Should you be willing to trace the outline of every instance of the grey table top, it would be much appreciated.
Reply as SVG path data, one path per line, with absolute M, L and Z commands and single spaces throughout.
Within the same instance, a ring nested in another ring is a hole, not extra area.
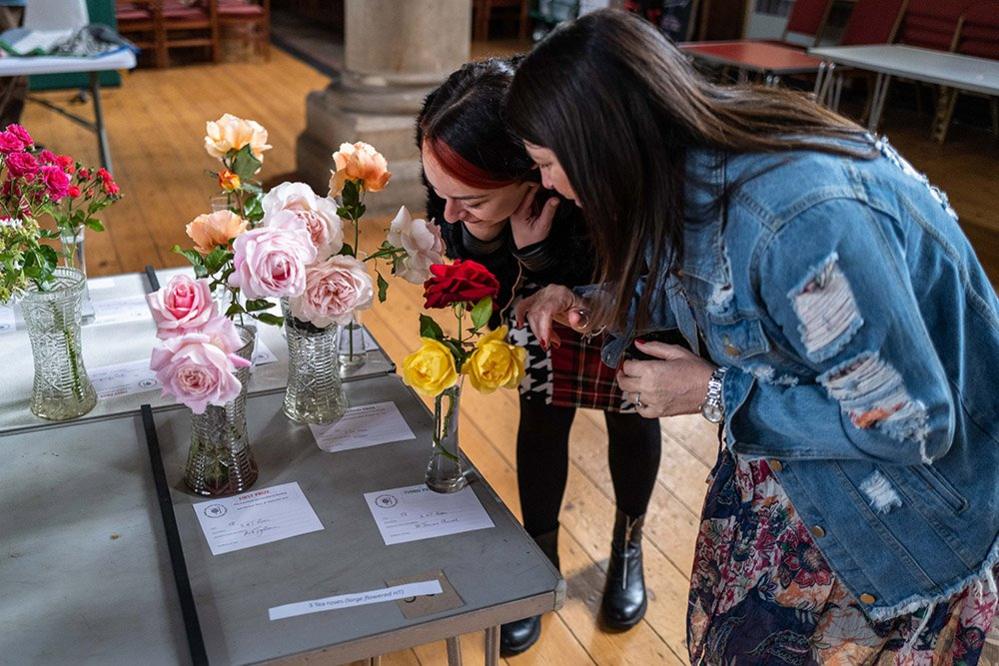
M 881 45 L 829 47 L 812 48 L 808 51 L 813 56 L 840 64 L 890 75 L 903 77 L 989 95 L 999 95 L 999 61 L 897 44 Z
M 110 71 L 108 70 L 130 70 L 136 68 L 136 57 L 130 50 L 120 50 L 106 55 L 93 57 L 41 56 L 6 56 L 0 59 L 0 76 L 4 77 L 49 74 Z
M 0 383 L 0 433 L 49 425 L 53 422 L 37 418 L 30 411 L 29 406 L 33 377 L 33 363 L 28 336 L 19 309 L 16 305 L 14 311 L 17 329 L 12 333 L 0 334 L 0 361 L 4 368 L 4 381 Z M 125 322 L 102 323 L 99 309 L 96 321 L 82 327 L 82 348 L 85 365 L 89 371 L 108 365 L 148 359 L 152 349 L 157 342 L 152 316 Z M 279 390 L 286 385 L 288 369 L 287 345 L 281 328 L 262 325 L 258 327 L 259 337 L 277 358 L 277 362 L 255 367 L 248 390 L 252 392 Z M 134 273 L 88 280 L 92 300 L 98 308 L 101 302 L 141 298 L 149 289 L 144 274 Z M 81 420 L 89 420 L 137 411 L 143 403 L 158 408 L 173 405 L 172 398 L 162 398 L 157 389 L 108 399 L 99 399 L 97 406 Z M 394 372 L 395 366 L 382 351 L 377 349 L 368 353 L 366 363 L 357 369 L 345 371 L 344 377 L 347 381 Z M 193 275 L 190 268 L 157 270 L 158 281 L 164 285 L 173 275 L 184 272 Z
M 185 491 L 181 475 L 190 435 L 190 416 L 183 410 L 160 411 L 155 418 L 191 582 L 211 663 L 251 663 L 322 651 L 336 664 L 477 630 L 560 607 L 564 597 L 564 582 L 487 483 L 478 478 L 470 485 L 496 526 L 492 528 L 385 547 L 362 494 L 421 483 L 431 448 L 432 418 L 421 402 L 393 375 L 345 385 L 352 406 L 394 400 L 417 439 L 334 453 L 320 451 L 306 427 L 295 425 L 281 415 L 281 395 L 251 396 L 247 409 L 249 430 L 260 473 L 255 489 L 297 481 L 326 529 L 321 531 L 213 557 L 190 504 L 205 501 Z M 334 595 L 376 589 L 408 576 L 433 578 L 440 569 L 465 603 L 461 607 L 407 620 L 396 603 L 384 603 L 268 621 L 268 607 Z
M 106 421 L 75 422 L 56 428 L 0 436 L 0 609 L 0 663 L 21 665 L 114 664 L 176 665 L 190 660 L 140 418 L 137 414 Z

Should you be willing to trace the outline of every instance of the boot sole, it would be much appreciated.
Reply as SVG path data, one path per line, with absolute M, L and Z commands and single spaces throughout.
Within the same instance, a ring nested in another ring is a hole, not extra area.
M 647 610 L 648 602 L 647 597 L 636 616 L 632 619 L 626 622 L 620 622 L 609 620 L 602 610 L 599 618 L 601 628 L 610 633 L 621 633 L 630 630 L 640 622 L 644 617 Z

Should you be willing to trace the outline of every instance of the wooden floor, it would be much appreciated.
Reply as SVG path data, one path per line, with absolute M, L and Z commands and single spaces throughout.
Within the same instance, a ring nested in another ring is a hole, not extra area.
M 124 88 L 106 92 L 105 105 L 117 178 L 127 198 L 106 213 L 107 233 L 87 235 L 89 269 L 93 276 L 137 271 L 147 264 L 163 267 L 185 263 L 168 249 L 175 243 L 185 243 L 184 224 L 206 209 L 214 186 L 206 171 L 216 166 L 201 148 L 205 122 L 227 112 L 256 119 L 268 128 L 273 149 L 267 153 L 263 174 L 267 181 L 294 171 L 294 140 L 304 127 L 305 93 L 326 86 L 327 78 L 276 50 L 270 63 L 191 66 L 176 69 L 138 71 L 126 77 Z M 544 620 L 544 637 L 534 649 L 508 663 L 519 664 L 685 664 L 684 627 L 688 578 L 699 510 L 716 447 L 713 429 L 696 416 L 664 420 L 662 465 L 647 524 L 646 571 L 651 600 L 645 621 L 626 634 L 608 634 L 598 630 L 595 620 L 603 582 L 614 511 L 612 487 L 606 464 L 606 441 L 603 420 L 597 412 L 579 412 L 572 434 L 570 479 L 563 510 L 560 553 L 569 593 L 564 609 Z M 995 279 L 999 278 L 999 158 L 995 138 L 957 129 L 943 148 L 927 142 L 928 119 L 915 129 L 894 132 L 890 113 L 888 132 L 902 152 L 948 192 Z M 515 513 L 519 510 L 515 478 L 514 438 L 517 422 L 516 395 L 509 391 L 484 396 L 470 390 L 464 402 L 461 445 Z M 396 281 L 390 291 L 391 307 L 376 307 L 364 319 L 387 352 L 397 361 L 418 344 L 417 317 L 421 304 L 419 288 Z M 97 154 L 92 135 L 36 105 L 29 105 L 23 121 L 45 146 L 96 164 Z M 385 664 L 444 664 L 444 644 L 432 644 L 385 656 Z M 386 220 L 367 222 L 364 245 L 370 250 L 382 239 Z M 476 663 L 483 653 L 481 635 L 463 637 L 467 663 Z M 47 98 L 62 102 L 70 95 L 52 92 Z M 324 664 L 316 657 L 299 663 Z

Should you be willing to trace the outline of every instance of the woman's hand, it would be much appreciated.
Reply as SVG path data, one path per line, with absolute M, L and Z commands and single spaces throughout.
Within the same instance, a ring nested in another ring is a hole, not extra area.
M 540 188 L 540 184 L 533 184 L 527 192 L 518 208 L 510 217 L 511 229 L 515 246 L 520 249 L 541 241 L 547 238 L 550 233 L 555 213 L 560 202 L 557 196 L 552 196 L 545 204 L 539 214 L 534 215 L 533 204 Z
M 522 327 L 526 319 L 534 334 L 539 340 L 543 348 L 547 349 L 550 344 L 556 347 L 560 346 L 561 340 L 551 327 L 554 321 L 584 333 L 588 331 L 590 307 L 588 303 L 569 289 L 560 285 L 548 285 L 534 294 L 519 301 L 514 308 L 518 327 Z
M 652 418 L 698 413 L 707 395 L 708 382 L 716 367 L 680 346 L 656 342 L 636 342 L 637 349 L 660 360 L 639 361 L 630 359 L 623 363 L 617 377 L 618 384 L 628 395 L 642 417 Z

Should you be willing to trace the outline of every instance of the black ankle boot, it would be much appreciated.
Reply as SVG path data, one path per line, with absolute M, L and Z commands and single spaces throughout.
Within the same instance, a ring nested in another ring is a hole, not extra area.
M 644 515 L 633 518 L 618 510 L 616 514 L 613 539 L 601 609 L 601 618 L 607 629 L 624 631 L 631 628 L 643 618 L 647 607 L 647 600 L 644 579 L 641 544 Z
M 541 616 L 535 616 L 501 625 L 500 636 L 500 652 L 502 657 L 509 657 L 523 653 L 538 641 L 541 633 Z M 559 562 L 557 545 L 558 529 L 548 533 L 534 537 L 535 542 L 556 568 L 559 569 Z

